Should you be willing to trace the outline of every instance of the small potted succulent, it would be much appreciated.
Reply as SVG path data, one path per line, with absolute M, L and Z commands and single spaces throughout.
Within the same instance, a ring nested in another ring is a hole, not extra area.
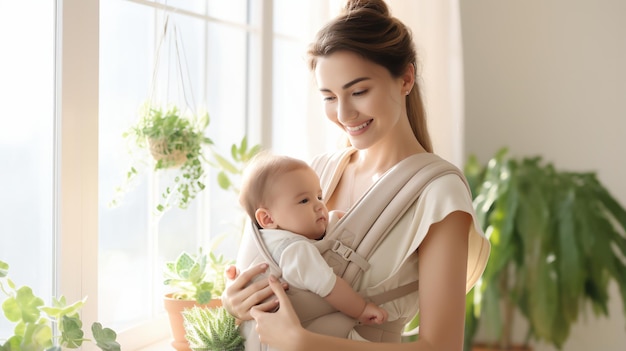
M 169 316 L 173 337 L 172 346 L 178 351 L 189 350 L 189 345 L 185 337 L 183 322 L 182 311 L 197 306 L 208 308 L 221 306 L 221 295 L 225 287 L 225 281 L 224 270 L 234 262 L 225 259 L 223 255 L 217 255 L 213 252 L 206 253 L 199 249 L 197 254 L 193 255 L 183 251 L 174 261 L 166 262 L 164 274 L 164 284 L 173 288 L 173 291 L 165 295 L 164 304 Z
M 35 295 L 30 287 L 24 286 L 17 288 L 14 282 L 8 278 L 8 272 L 9 266 L 6 262 L 0 261 L 0 291 L 7 296 L 2 303 L 2 308 L 4 315 L 7 320 L 16 324 L 13 335 L 6 340 L 0 340 L 0 351 L 20 350 L 41 351 L 60 351 L 67 348 L 79 348 L 86 341 L 92 340 L 85 338 L 82 328 L 82 323 L 79 313 L 87 298 L 68 305 L 64 296 L 53 298 L 53 306 L 45 306 L 43 299 Z M 97 347 L 104 351 L 120 351 L 120 345 L 116 340 L 117 334 L 111 329 L 102 327 L 101 323 L 93 322 L 91 329 Z M 60 334 L 57 338 L 53 333 L 53 324 Z
M 224 307 L 210 308 L 196 307 L 183 311 L 184 326 L 186 334 L 191 350 L 196 351 L 243 351 L 245 339 L 241 336 L 236 320 Z

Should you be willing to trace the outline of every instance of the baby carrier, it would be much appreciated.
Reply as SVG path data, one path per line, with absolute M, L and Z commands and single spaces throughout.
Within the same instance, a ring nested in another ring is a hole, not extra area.
M 465 182 L 464 176 L 458 168 L 431 153 L 422 153 L 413 155 L 403 160 L 386 172 L 337 223 L 334 227 L 330 228 L 323 239 L 315 243 L 321 254 L 337 275 L 341 277 L 354 287 L 359 278 L 371 266 L 367 261 L 396 223 L 418 198 L 425 187 L 436 178 L 448 174 L 457 174 Z M 290 288 L 287 292 L 303 326 L 313 332 L 341 337 L 345 338 L 353 328 L 367 340 L 378 341 L 399 342 L 405 325 L 409 321 L 403 319 L 392 321 L 379 325 L 357 325 L 357 321 L 339 312 L 321 297 L 311 292 L 302 289 Z M 256 263 L 265 262 L 269 264 L 269 273 L 281 277 L 281 270 L 268 251 L 256 226 L 252 224 L 246 232 L 248 243 L 243 245 L 237 261 L 244 268 Z M 313 167 L 319 172 L 322 184 L 334 186 L 330 180 L 348 161 L 347 153 L 351 153 L 354 149 L 347 149 L 343 152 L 338 153 L 329 158 L 314 160 Z M 417 291 L 419 284 L 417 280 L 403 285 L 374 296 L 364 296 L 365 299 L 379 305 Z M 323 189 L 323 194 L 332 193 L 332 189 Z

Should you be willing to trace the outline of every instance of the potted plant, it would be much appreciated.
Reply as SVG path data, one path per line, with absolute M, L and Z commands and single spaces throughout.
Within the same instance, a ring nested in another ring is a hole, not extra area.
M 226 260 L 223 255 L 217 255 L 213 252 L 206 253 L 199 249 L 197 254 L 191 255 L 186 252 L 182 252 L 175 261 L 166 262 L 164 273 L 165 278 L 164 284 L 173 288 L 173 292 L 165 294 L 164 305 L 169 317 L 173 337 L 172 346 L 178 351 L 189 350 L 189 344 L 185 338 L 182 311 L 198 306 L 211 308 L 221 306 L 221 295 L 225 287 L 225 279 L 224 272 L 227 266 L 233 264 L 231 260 Z
M 183 209 L 187 208 L 193 198 L 205 188 L 204 180 L 206 176 L 207 158 L 207 147 L 213 144 L 212 140 L 204 135 L 209 123 L 209 116 L 206 112 L 193 114 L 189 112 L 184 113 L 177 106 L 173 105 L 163 108 L 146 103 L 141 107 L 138 121 L 122 135 L 129 143 L 129 151 L 134 161 L 127 172 L 124 184 L 116 189 L 116 197 L 110 204 L 114 206 L 118 204 L 121 198 L 142 171 L 152 165 L 153 172 L 171 170 L 175 172 L 172 183 L 164 187 L 157 209 L 161 213 L 173 205 Z
M 491 243 L 491 255 L 482 278 L 467 297 L 466 324 L 466 349 L 470 349 L 479 321 L 483 326 L 487 334 L 494 338 L 491 347 L 510 348 L 514 311 L 519 311 L 528 324 L 527 336 L 523 346 L 528 347 L 530 339 L 543 340 L 561 349 L 568 336 L 571 326 L 577 319 L 584 304 L 591 304 L 596 315 L 608 315 L 608 283 L 612 280 L 617 282 L 624 305 L 626 305 L 626 264 L 623 258 L 626 254 L 626 211 L 599 181 L 594 172 L 570 172 L 558 170 L 538 157 L 516 159 L 509 156 L 506 148 L 502 148 L 484 167 L 472 155 L 466 165 L 465 172 L 472 189 L 477 218 Z
M 82 322 L 78 313 L 86 301 L 87 298 L 68 305 L 64 296 L 53 298 L 53 306 L 45 306 L 43 299 L 35 295 L 30 287 L 24 286 L 17 288 L 14 282 L 7 277 L 9 266 L 6 262 L 0 261 L 0 290 L 7 296 L 2 305 L 3 314 L 7 320 L 16 324 L 13 335 L 3 342 L 0 339 L 0 351 L 22 350 L 41 351 L 59 351 L 65 348 L 78 348 L 86 341 L 92 341 L 84 337 Z M 109 328 L 103 328 L 100 323 L 96 322 L 91 325 L 92 334 L 98 348 L 105 351 L 120 351 L 120 346 L 116 340 L 117 334 Z M 61 335 L 57 337 L 53 335 L 53 323 Z
M 196 307 L 184 311 L 183 314 L 186 337 L 193 351 L 244 351 L 244 339 L 239 332 L 239 328 L 234 317 L 228 313 L 224 307 L 219 307 L 211 309 Z

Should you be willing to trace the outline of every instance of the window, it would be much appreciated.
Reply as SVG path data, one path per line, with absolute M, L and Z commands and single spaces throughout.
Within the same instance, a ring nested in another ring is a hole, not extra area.
M 0 57 L 0 127 L 0 181 L 3 186 L 3 199 L 0 203 L 0 259 L 10 264 L 9 275 L 18 286 L 28 285 L 40 296 L 51 296 L 53 289 L 53 246 L 54 224 L 53 214 L 54 172 L 54 78 L 54 7 L 51 1 L 22 1 L 10 2 L 2 1 L 0 5 L 0 43 L 3 53 Z M 0 339 L 8 335 L 13 326 L 0 317 Z M 4 300 L 4 296 L 0 291 L 0 301 Z
M 173 260 L 183 250 L 193 254 L 200 247 L 208 248 L 212 239 L 219 235 L 228 235 L 218 248 L 226 257 L 235 258 L 240 229 L 236 226 L 243 218 L 235 197 L 215 186 L 215 171 L 211 170 L 206 183 L 207 187 L 186 210 L 172 208 L 160 216 L 154 214 L 161 188 L 158 184 L 168 173 L 145 175 L 136 188 L 125 194 L 120 206 L 111 208 L 106 205 L 113 198 L 115 187 L 121 183 L 129 166 L 129 157 L 121 134 L 136 120 L 138 107 L 151 97 L 155 103 L 191 104 L 190 109 L 206 108 L 211 118 L 207 134 L 224 153 L 245 134 L 249 119 L 261 117 L 252 111 L 250 94 L 245 93 L 260 59 L 251 49 L 260 41 L 256 9 L 245 0 L 208 2 L 168 1 L 166 5 L 151 2 L 115 0 L 100 3 L 100 65 L 99 152 L 99 282 L 98 286 L 99 320 L 117 330 L 127 330 L 162 315 L 164 290 L 162 273 L 165 261 Z M 159 65 L 155 71 L 154 64 L 158 58 Z
M 152 93 L 152 70 L 166 13 L 181 35 L 194 103 L 207 108 L 212 118 L 208 134 L 224 152 L 244 135 L 272 150 L 307 159 L 335 145 L 335 136 L 322 116 L 318 94 L 307 89 L 312 82 L 304 61 L 305 48 L 313 32 L 326 17 L 328 4 L 320 1 L 256 0 L 202 1 L 166 0 L 72 0 L 60 1 L 33 0 L 0 3 L 0 40 L 5 54 L 0 57 L 0 100 L 3 112 L 0 116 L 0 179 L 5 189 L 0 211 L 0 258 L 11 264 L 10 275 L 18 285 L 28 285 L 49 304 L 51 296 L 65 295 L 70 302 L 89 296 L 82 313 L 85 326 L 96 320 L 116 330 L 123 348 L 131 351 L 170 334 L 162 309 L 162 262 L 173 259 L 182 250 L 195 251 L 198 246 L 205 246 L 217 235 L 237 231 L 236 223 L 241 216 L 234 195 L 215 188 L 213 181 L 187 210 L 172 209 L 157 220 L 151 216 L 160 177 L 145 176 L 133 190 L 126 194 L 120 207 L 108 207 L 115 187 L 121 182 L 129 160 L 121 134 L 134 120 L 138 108 Z M 180 100 L 174 77 L 168 79 L 164 68 L 159 79 L 161 98 Z M 234 258 L 237 247 L 237 235 L 231 235 L 218 247 L 227 257 Z M 0 339 L 11 333 L 12 325 L 0 318 Z M 166 54 L 161 53 L 165 68 L 169 66 Z

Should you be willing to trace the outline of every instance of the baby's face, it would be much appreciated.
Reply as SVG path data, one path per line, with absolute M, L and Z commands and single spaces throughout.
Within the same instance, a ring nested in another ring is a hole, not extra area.
M 319 178 L 315 172 L 311 169 L 298 169 L 280 175 L 274 179 L 269 193 L 272 199 L 268 207 L 271 216 L 278 228 L 291 231 L 297 234 L 303 235 L 310 239 L 319 239 L 324 235 L 328 221 L 328 211 L 322 199 L 322 193 Z

